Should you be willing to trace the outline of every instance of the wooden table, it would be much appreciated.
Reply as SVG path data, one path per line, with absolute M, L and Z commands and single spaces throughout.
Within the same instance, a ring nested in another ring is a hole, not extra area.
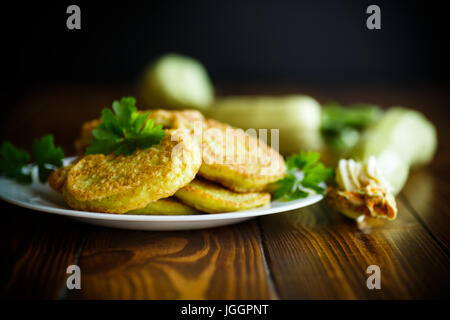
M 323 88 L 300 86 L 286 86 L 278 87 L 248 86 L 244 88 L 224 87 L 219 93 L 280 93 L 305 92 L 324 102 L 331 100 L 347 103 L 363 101 L 377 103 L 383 106 L 403 104 L 423 111 L 437 125 L 439 136 L 439 151 L 430 167 L 412 173 L 406 186 L 397 198 L 399 209 L 398 219 L 393 222 L 371 220 L 358 224 L 329 209 L 323 202 L 304 209 L 268 216 L 233 226 L 199 231 L 171 232 L 143 232 L 109 229 L 76 222 L 60 216 L 32 211 L 0 202 L 3 230 L 1 234 L 1 296 L 17 298 L 85 299 L 379 299 L 449 298 L 449 253 L 450 241 L 449 214 L 450 182 L 449 178 L 450 136 L 448 124 L 450 93 L 444 88 Z M 45 133 L 54 133 L 58 144 L 64 146 L 67 155 L 73 152 L 72 142 L 76 136 L 81 122 L 96 117 L 101 108 L 110 106 L 112 100 L 133 93 L 129 89 L 116 86 L 93 86 L 60 87 L 32 92 L 11 107 L 2 120 L 1 136 L 29 149 L 32 139 Z M 82 272 L 82 290 L 66 289 L 66 267 L 73 264 L 79 265 Z M 366 287 L 367 267 L 374 264 L 381 267 L 381 290 L 370 290 Z

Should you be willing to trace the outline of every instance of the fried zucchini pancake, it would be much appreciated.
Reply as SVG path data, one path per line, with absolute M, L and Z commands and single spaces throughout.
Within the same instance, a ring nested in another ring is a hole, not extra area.
M 172 111 L 157 109 L 158 110 L 137 111 L 140 113 L 150 112 L 149 116 L 148 118 L 153 120 L 156 125 L 162 125 L 164 129 L 173 129 L 184 128 L 193 130 L 195 125 L 204 121 L 203 115 L 199 112 L 194 110 Z M 80 137 L 75 142 L 75 148 L 78 154 L 83 154 L 93 138 L 93 130 L 101 123 L 101 119 L 94 119 L 83 124 L 81 128 Z
M 80 136 L 75 142 L 75 149 L 78 154 L 84 154 L 85 151 L 88 146 L 94 137 L 93 134 L 93 130 L 102 122 L 101 119 L 95 119 L 90 121 L 89 121 L 82 124 Z
M 141 209 L 138 209 L 127 212 L 126 214 L 135 215 L 186 215 L 199 214 L 199 212 L 193 208 L 172 197 L 158 200 L 150 203 L 145 207 Z
M 55 191 L 62 192 L 62 190 L 64 183 L 65 183 L 68 171 L 75 165 L 73 163 L 63 167 L 61 167 L 51 173 L 48 178 L 48 182 L 51 188 L 55 190 Z
M 202 177 L 219 183 L 236 192 L 260 191 L 266 189 L 266 187 L 284 176 L 286 170 L 284 160 L 280 154 L 255 137 L 247 134 L 242 130 L 230 126 L 211 119 L 205 120 L 200 112 L 192 110 L 178 111 L 152 110 L 149 117 L 157 124 L 161 124 L 165 128 L 185 128 L 194 133 L 195 129 L 200 127 L 200 137 L 194 135 L 196 140 L 201 141 L 203 160 L 199 173 Z M 82 128 L 81 136 L 76 142 L 77 151 L 83 153 L 93 136 L 92 132 L 101 120 L 93 120 L 84 124 Z
M 235 128 L 211 119 L 207 119 L 204 126 L 202 143 L 203 161 L 199 171 L 199 175 L 205 178 L 219 183 L 234 191 L 239 192 L 260 191 L 265 189 L 270 184 L 278 180 L 284 176 L 286 170 L 283 158 L 280 154 L 255 137 L 246 133 L 241 129 Z
M 143 208 L 153 201 L 171 196 L 178 190 L 193 180 L 201 164 L 201 152 L 198 144 L 194 142 L 192 135 L 189 130 L 183 129 L 165 130 L 166 134 L 161 143 L 144 150 L 137 150 L 131 155 L 127 156 L 111 154 L 106 156 L 102 154 L 89 155 L 82 158 L 67 172 L 67 177 L 62 189 L 63 196 L 70 207 L 79 210 L 110 213 L 123 213 L 133 210 Z
M 198 214 L 199 212 L 193 208 L 186 205 L 181 202 L 173 197 L 164 199 L 160 199 L 156 201 L 151 202 L 145 207 L 141 209 L 138 209 L 127 212 L 124 214 L 143 215 L 183 215 Z M 59 168 L 59 169 L 54 171 L 50 174 L 48 182 L 51 187 L 58 192 L 62 192 L 62 188 L 66 179 L 67 173 L 75 164 L 69 164 L 68 166 Z
M 200 178 L 197 178 L 190 183 L 176 192 L 175 196 L 186 204 L 204 212 L 213 213 L 218 213 L 244 210 L 253 208 L 267 204 L 270 202 L 271 197 L 269 193 L 261 192 L 237 193 L 224 188 L 216 183 L 210 182 Z

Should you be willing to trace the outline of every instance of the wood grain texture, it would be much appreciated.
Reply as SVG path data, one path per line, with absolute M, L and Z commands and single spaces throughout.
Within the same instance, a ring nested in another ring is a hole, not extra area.
M 430 165 L 420 170 L 411 170 L 407 183 L 401 192 L 405 202 L 410 206 L 413 213 L 424 226 L 437 240 L 449 256 L 450 251 L 450 165 L 450 128 L 448 124 L 448 118 L 443 111 L 449 108 L 438 108 L 435 107 L 423 108 L 437 128 L 438 140 L 438 148 L 435 157 Z
M 82 290 L 73 298 L 94 299 L 268 299 L 273 298 L 265 271 L 259 239 L 259 232 L 254 221 L 231 227 L 187 232 L 139 232 L 97 228 L 92 231 L 80 255 L 79 264 L 82 271 Z
M 399 217 L 393 222 L 371 219 L 359 224 L 329 209 L 324 202 L 302 210 L 265 217 L 261 219 L 263 242 L 271 273 L 274 279 L 276 289 L 281 299 L 399 299 L 441 297 L 447 291 L 450 281 L 448 273 L 449 261 L 447 257 L 427 232 L 417 221 L 404 204 L 399 201 Z M 381 269 L 381 290 L 368 290 L 366 283 L 367 275 L 366 270 L 369 265 L 378 265 Z
M 35 212 L 12 205 L 2 203 L 3 224 L 4 228 L 0 236 L 2 253 L 0 279 L 1 286 L 0 291 L 2 297 L 13 298 L 42 299 L 64 299 L 67 275 L 66 271 L 68 266 L 76 263 L 78 251 L 81 247 L 83 239 L 83 229 L 84 225 L 65 218 L 39 212 Z
M 440 243 L 447 255 L 450 253 L 450 210 L 449 203 L 450 187 L 449 180 L 441 178 L 437 175 L 432 175 L 429 171 L 421 170 L 411 174 L 406 185 L 402 191 L 402 195 L 404 200 L 418 219 Z
M 447 124 L 450 91 L 423 88 L 312 88 L 282 85 L 266 87 L 260 86 L 218 89 L 221 94 L 280 94 L 304 92 L 318 98 L 319 102 L 336 101 L 346 103 L 364 101 L 384 106 L 403 105 L 421 110 L 437 125 L 440 148 L 431 166 L 412 173 L 399 199 L 399 218 L 393 222 L 372 220 L 358 225 L 330 209 L 323 203 L 302 210 L 270 216 L 238 225 L 215 229 L 186 232 L 138 232 L 95 227 L 50 214 L 35 212 L 0 202 L 3 230 L 0 235 L 2 255 L 0 267 L 0 295 L 9 298 L 89 299 L 274 299 L 329 299 L 448 298 L 450 260 L 448 256 L 449 239 L 450 155 L 450 128 Z M 133 94 L 132 90 L 122 87 L 88 86 L 58 87 L 30 93 L 17 106 L 11 107 L 9 115 L 0 119 L 0 135 L 29 150 L 34 137 L 51 132 L 68 155 L 73 153 L 73 141 L 78 134 L 81 122 L 96 117 L 102 108 L 110 106 L 113 99 Z M 80 291 L 66 290 L 66 267 L 71 264 L 79 264 L 82 271 L 82 287 Z M 382 267 L 381 290 L 368 290 L 366 286 L 366 267 L 374 263 Z

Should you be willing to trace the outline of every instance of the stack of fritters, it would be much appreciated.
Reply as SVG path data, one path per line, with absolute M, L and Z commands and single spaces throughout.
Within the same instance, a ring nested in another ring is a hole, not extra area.
M 137 150 L 132 154 L 127 156 L 114 154 L 106 155 L 101 154 L 82 156 L 69 165 L 53 172 L 49 178 L 49 184 L 56 190 L 60 191 L 69 206 L 78 210 L 111 213 L 144 214 L 193 214 L 201 212 L 213 213 L 243 210 L 265 205 L 270 202 L 271 195 L 266 190 L 273 183 L 284 176 L 286 168 L 282 156 L 255 137 L 241 130 L 216 121 L 204 118 L 201 113 L 192 110 L 180 111 L 152 110 L 149 117 L 156 124 L 161 124 L 165 131 L 165 136 L 161 143 L 144 150 Z M 102 120 L 96 119 L 82 125 L 81 136 L 75 143 L 78 153 L 83 154 L 93 137 L 93 131 Z

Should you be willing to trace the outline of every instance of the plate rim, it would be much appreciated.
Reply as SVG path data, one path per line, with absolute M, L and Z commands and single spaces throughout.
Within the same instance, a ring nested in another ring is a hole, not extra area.
M 290 201 L 283 201 L 277 200 L 273 201 L 269 204 L 278 203 L 283 204 L 276 207 L 262 207 L 239 211 L 220 213 L 210 213 L 187 215 L 138 215 L 124 214 L 102 213 L 84 211 L 62 208 L 57 208 L 41 204 L 35 204 L 7 197 L 0 193 L 0 199 L 12 204 L 32 210 L 56 214 L 64 216 L 86 219 L 135 222 L 139 221 L 148 222 L 193 222 L 217 220 L 223 220 L 241 218 L 248 218 L 289 211 L 309 206 L 322 200 L 324 196 L 320 194 L 313 194 L 306 198 Z M 63 158 L 64 165 L 78 157 L 75 156 Z M 17 183 L 11 179 L 4 177 L 0 177 L 0 185 L 3 180 Z M 47 181 L 44 185 L 50 188 Z
M 0 194 L 0 199 L 12 204 L 32 210 L 56 214 L 71 217 L 90 219 L 118 221 L 174 222 L 187 222 L 204 221 L 230 219 L 239 218 L 254 217 L 289 211 L 308 206 L 318 202 L 324 198 L 319 194 L 312 195 L 307 198 L 285 202 L 286 204 L 281 206 L 268 208 L 256 208 L 247 210 L 223 213 L 211 213 L 187 215 L 138 215 L 124 214 L 102 213 L 91 212 L 60 208 L 56 208 L 38 204 L 32 204 L 19 200 L 8 198 Z M 270 203 L 283 203 L 280 201 L 273 201 Z

